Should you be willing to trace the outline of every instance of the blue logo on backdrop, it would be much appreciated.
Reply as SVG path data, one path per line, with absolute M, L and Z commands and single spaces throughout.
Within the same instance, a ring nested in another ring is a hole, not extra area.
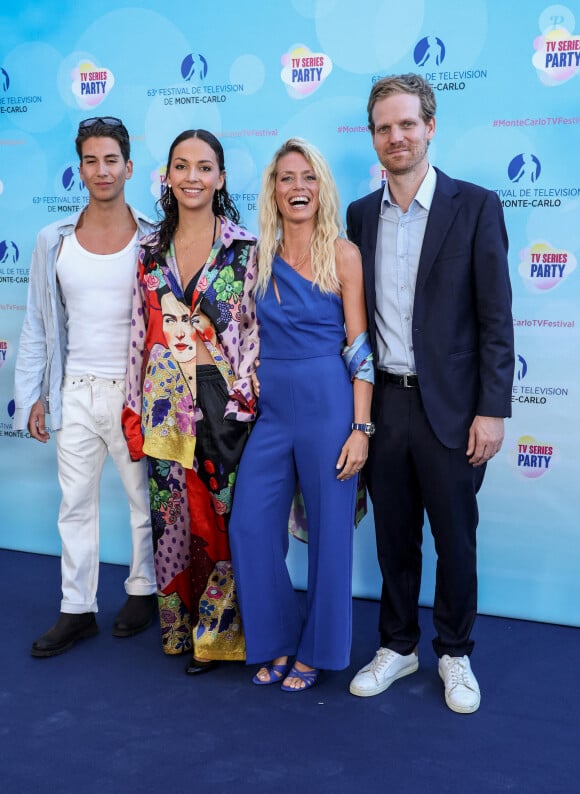
M 568 387 L 557 386 L 534 382 L 530 384 L 528 376 L 528 365 L 523 356 L 518 354 L 517 356 L 516 369 L 512 391 L 512 403 L 517 403 L 524 405 L 545 406 L 549 404 L 551 397 L 567 397 L 569 391 Z
M 19 250 L 17 246 L 13 241 L 4 240 L 0 242 L 0 264 L 17 264 L 19 257 Z
M 7 408 L 8 414 L 10 418 L 14 418 L 15 408 L 15 403 L 14 399 L 13 399 L 9 401 Z
M 196 75 L 201 81 L 207 76 L 208 68 L 207 61 L 203 55 L 190 53 L 184 58 L 181 65 L 181 75 L 186 81 L 190 81 Z
M 208 61 L 201 53 L 190 53 L 182 59 L 180 70 L 181 76 L 190 85 L 165 86 L 154 88 L 147 88 L 147 97 L 162 97 L 163 106 L 173 106 L 187 104 L 201 104 L 222 103 L 226 102 L 230 93 L 244 93 L 244 83 L 226 83 L 214 84 L 205 82 L 208 72 Z
M 521 153 L 513 158 L 508 167 L 508 175 L 510 180 L 514 183 L 520 182 L 524 183 L 528 181 L 532 183 L 537 181 L 541 172 L 541 166 L 540 162 L 536 156 L 530 153 Z
M 425 67 L 424 77 L 436 91 L 464 91 L 468 84 L 467 80 L 486 79 L 488 75 L 488 69 L 473 69 L 457 67 L 450 71 L 440 69 L 446 57 L 446 48 L 443 40 L 437 36 L 429 35 L 419 40 L 416 44 L 413 51 L 413 58 L 418 68 Z M 381 76 L 373 76 L 372 81 L 376 82 Z
M 421 67 L 426 65 L 430 66 L 442 64 L 445 58 L 445 46 L 442 40 L 435 36 L 426 36 L 417 43 L 414 50 L 413 55 L 416 65 Z
M 66 191 L 70 192 L 74 188 L 76 183 L 75 174 L 75 168 L 72 166 L 68 166 L 64 171 L 62 175 L 61 181 L 63 186 Z M 85 189 L 85 184 L 79 177 L 78 182 L 79 189 Z
M 8 94 L 10 83 L 10 77 L 8 73 L 4 68 L 0 67 L 0 95 L 7 94 L 6 98 L 3 95 L 0 99 L 0 114 L 13 113 L 26 113 L 29 109 L 29 105 L 42 103 L 42 96 L 38 95 L 22 96 L 12 96 Z

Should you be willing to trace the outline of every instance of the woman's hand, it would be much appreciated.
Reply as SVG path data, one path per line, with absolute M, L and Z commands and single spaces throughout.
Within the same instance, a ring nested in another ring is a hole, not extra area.
M 347 480 L 357 475 L 367 460 L 368 452 L 369 439 L 365 433 L 359 430 L 353 430 L 343 446 L 336 465 L 337 470 L 340 470 L 337 479 L 342 480 Z
M 251 375 L 251 379 L 253 391 L 256 398 L 259 398 L 260 392 L 260 382 L 257 376 L 257 369 L 260 365 L 259 359 L 256 359 L 254 363 L 255 368 Z

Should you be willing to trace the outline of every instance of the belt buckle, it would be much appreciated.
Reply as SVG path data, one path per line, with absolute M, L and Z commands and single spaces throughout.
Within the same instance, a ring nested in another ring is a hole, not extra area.
M 402 378 L 402 384 L 404 388 L 411 388 L 412 386 L 410 383 L 409 385 L 408 378 L 413 376 L 406 373 L 401 376 Z

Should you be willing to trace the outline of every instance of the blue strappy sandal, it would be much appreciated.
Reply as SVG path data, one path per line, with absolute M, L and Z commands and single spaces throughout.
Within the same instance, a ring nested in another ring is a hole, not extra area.
M 282 664 L 272 664 L 262 665 L 261 669 L 265 668 L 268 672 L 268 680 L 261 680 L 257 674 L 253 677 L 252 682 L 257 685 L 268 685 L 281 682 L 286 676 L 291 667 L 291 662 L 287 662 Z
M 281 690 L 287 692 L 302 692 L 312 687 L 317 683 L 319 671 L 316 667 L 311 670 L 302 671 L 293 666 L 292 667 L 286 677 L 292 678 L 293 677 L 297 678 L 304 682 L 305 686 L 300 688 L 295 688 L 281 684 Z

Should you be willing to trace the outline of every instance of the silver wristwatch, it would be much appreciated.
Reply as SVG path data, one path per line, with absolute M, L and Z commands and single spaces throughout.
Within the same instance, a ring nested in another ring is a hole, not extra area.
M 351 426 L 351 430 L 357 430 L 365 433 L 369 438 L 373 436 L 375 432 L 375 426 L 373 422 L 365 423 L 355 423 L 353 422 Z

